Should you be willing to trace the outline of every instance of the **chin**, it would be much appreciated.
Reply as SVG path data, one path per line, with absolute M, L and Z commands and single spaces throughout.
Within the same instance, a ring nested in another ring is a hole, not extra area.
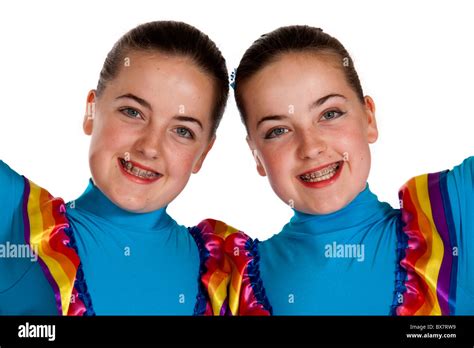
M 148 212 L 145 207 L 139 205 L 121 204 L 117 204 L 116 202 L 116 206 L 117 205 L 124 210 L 125 210 L 132 213 L 143 213 Z
M 325 215 L 329 214 L 334 213 L 342 209 L 345 205 L 333 205 L 331 206 L 317 207 L 313 209 L 313 210 L 312 214 L 317 215 Z
M 300 208 L 299 208 L 295 206 L 295 209 L 304 213 L 312 215 L 326 215 L 334 212 L 340 209 L 335 208 L 323 207 L 312 207 L 304 206 Z
M 107 195 L 110 200 L 116 205 L 122 209 L 134 213 L 140 213 L 147 212 L 147 208 L 149 208 L 145 202 L 141 199 L 135 199 L 135 197 L 127 197 L 127 195 L 113 194 L 111 196 Z M 149 212 L 153 209 L 148 209 Z
M 307 213 L 307 214 L 318 215 L 325 215 L 329 214 L 334 213 L 342 209 L 349 204 L 350 201 L 334 201 L 332 202 L 327 202 L 324 204 L 315 204 L 311 205 L 311 204 L 301 207 L 301 211 Z

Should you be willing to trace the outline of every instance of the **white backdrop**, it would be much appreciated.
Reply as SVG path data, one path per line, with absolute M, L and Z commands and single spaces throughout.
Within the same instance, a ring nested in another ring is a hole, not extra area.
M 369 183 L 380 199 L 398 207 L 397 190 L 406 180 L 415 175 L 450 168 L 474 153 L 474 136 L 473 83 L 474 79 L 473 2 L 423 1 L 280 1 L 173 1 L 99 1 L 81 0 L 77 1 L 26 1 L 4 2 L 0 3 L 0 158 L 17 171 L 66 201 L 77 198 L 85 189 L 90 175 L 88 165 L 88 137 L 81 132 L 87 91 L 95 87 L 104 58 L 118 38 L 134 26 L 148 21 L 169 19 L 184 21 L 195 26 L 210 36 L 220 47 L 227 60 L 230 72 L 236 67 L 246 48 L 262 34 L 284 25 L 305 24 L 320 27 L 343 42 L 354 59 L 365 93 L 372 96 L 376 103 L 380 139 L 372 146 L 373 162 Z M 183 193 L 169 206 L 168 211 L 179 223 L 190 226 L 207 217 L 221 219 L 255 237 L 264 239 L 279 231 L 292 215 L 291 209 L 277 198 L 264 178 L 258 176 L 245 141 L 245 134 L 231 93 L 227 110 L 218 133 L 218 138 L 200 173 L 193 176 Z

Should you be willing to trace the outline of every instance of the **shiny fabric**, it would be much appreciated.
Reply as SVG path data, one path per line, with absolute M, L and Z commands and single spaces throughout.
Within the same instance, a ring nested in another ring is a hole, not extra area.
M 259 261 L 255 257 L 251 239 L 242 232 L 220 221 L 208 219 L 198 224 L 193 232 L 194 235 L 198 234 L 202 237 L 203 243 L 200 248 L 209 251 L 201 255 L 206 255 L 206 259 L 201 261 L 205 266 L 202 270 L 201 278 L 202 292 L 208 294 L 205 312 L 197 314 L 214 315 L 262 315 L 271 315 L 271 308 L 263 290 L 259 276 L 255 274 L 254 263 Z M 202 304 L 199 308 L 205 308 Z
M 446 172 L 431 174 L 422 175 L 409 180 L 401 189 L 399 195 L 402 206 L 403 231 L 407 236 L 405 244 L 405 255 L 400 261 L 401 267 L 405 270 L 404 291 L 397 291 L 396 295 L 399 303 L 394 309 L 396 315 L 455 315 L 457 266 L 458 262 L 458 246 L 449 199 L 447 195 Z
M 23 207 L 23 214 L 25 234 L 25 242 L 30 246 L 32 251 L 38 253 L 38 260 L 44 273 L 54 292 L 59 315 L 78 316 L 94 314 L 91 304 L 87 309 L 81 298 L 89 295 L 79 290 L 75 287 L 78 283 L 77 274 L 82 272 L 81 265 L 77 252 L 71 245 L 71 240 L 66 231 L 69 227 L 69 223 L 65 215 L 66 209 L 62 199 L 52 197 L 48 192 L 24 177 L 25 185 Z

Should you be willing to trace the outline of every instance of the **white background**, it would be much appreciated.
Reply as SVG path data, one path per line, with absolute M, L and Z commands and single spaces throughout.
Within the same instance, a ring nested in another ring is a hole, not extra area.
M 90 174 L 88 166 L 88 138 L 81 131 L 87 91 L 95 87 L 105 56 L 122 34 L 139 24 L 155 20 L 180 20 L 195 26 L 210 36 L 222 50 L 231 72 L 236 67 L 246 48 L 262 34 L 284 25 L 305 24 L 320 27 L 343 42 L 354 59 L 365 93 L 375 98 L 380 136 L 378 142 L 372 146 L 373 161 L 369 181 L 372 190 L 380 199 L 398 207 L 397 193 L 400 186 L 413 175 L 450 168 L 474 153 L 473 88 L 474 77 L 473 6 L 467 1 L 306 1 L 170 1 L 96 1 L 83 0 L 79 1 L 26 1 L 2 2 L 0 6 L 0 158 L 17 171 L 66 201 L 77 198 L 86 187 Z M 200 173 L 193 176 L 183 193 L 169 206 L 168 211 L 179 223 L 190 226 L 207 217 L 220 219 L 245 231 L 253 237 L 264 239 L 279 231 L 292 215 L 291 209 L 276 197 L 265 178 L 258 176 L 245 141 L 245 134 L 231 93 L 228 106 L 218 133 L 218 138 Z

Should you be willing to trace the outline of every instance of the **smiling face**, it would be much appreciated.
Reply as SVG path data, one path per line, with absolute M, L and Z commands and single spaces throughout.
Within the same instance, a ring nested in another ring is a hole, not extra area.
M 159 209 L 172 201 L 185 187 L 191 174 L 198 172 L 207 153 L 212 146 L 214 138 L 211 134 L 211 116 L 214 103 L 215 88 L 213 80 L 188 58 L 159 53 L 133 52 L 128 55 L 129 64 L 122 67 L 116 78 L 109 82 L 101 94 L 97 96 L 95 91 L 89 92 L 87 110 L 83 125 L 85 133 L 92 136 L 90 145 L 89 160 L 93 180 L 96 186 L 114 203 L 126 210 L 134 212 L 147 212 Z
M 286 53 L 259 71 L 241 85 L 241 95 L 247 118 L 248 142 L 257 162 L 257 170 L 262 175 L 267 176 L 274 191 L 285 202 L 293 206 L 296 210 L 311 214 L 326 214 L 334 212 L 342 208 L 352 201 L 365 187 L 370 168 L 370 152 L 368 144 L 376 141 L 378 134 L 375 119 L 375 107 L 370 97 L 366 97 L 363 104 L 346 80 L 342 66 L 337 66 L 338 59 L 333 54 L 301 53 Z

